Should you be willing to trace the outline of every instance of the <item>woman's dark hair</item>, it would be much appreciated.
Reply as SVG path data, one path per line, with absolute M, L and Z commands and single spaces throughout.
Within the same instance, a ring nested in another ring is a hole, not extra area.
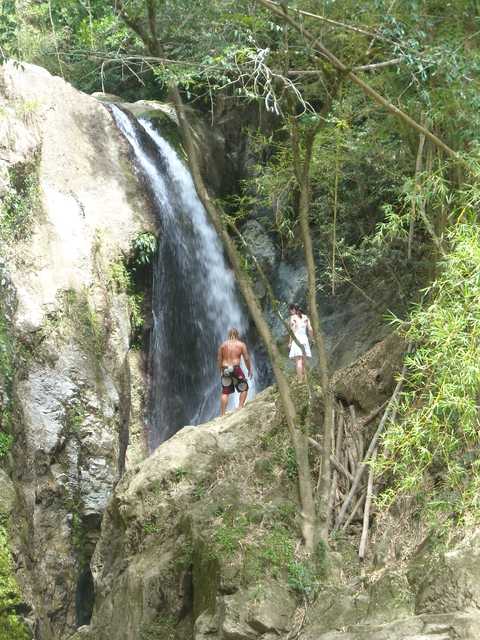
M 294 309 L 296 313 L 297 316 L 302 317 L 303 313 L 303 311 L 300 306 L 296 303 L 293 303 L 289 305 L 289 310 L 290 310 Z

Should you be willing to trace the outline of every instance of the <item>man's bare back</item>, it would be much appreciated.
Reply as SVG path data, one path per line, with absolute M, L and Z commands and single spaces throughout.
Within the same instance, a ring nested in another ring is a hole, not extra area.
M 228 396 L 236 390 L 240 393 L 239 403 L 239 407 L 244 406 L 248 391 L 248 384 L 244 374 L 240 366 L 242 355 L 247 368 L 248 376 L 252 378 L 251 364 L 250 359 L 246 345 L 239 338 L 239 333 L 237 329 L 231 328 L 228 335 L 228 339 L 220 345 L 218 352 L 217 359 L 218 368 L 222 383 L 221 408 L 221 414 L 225 416 L 228 400 Z
M 223 366 L 235 365 L 239 365 L 241 361 L 241 356 L 243 356 L 249 377 L 252 377 L 250 360 L 246 345 L 242 342 L 238 340 L 234 342 L 227 340 L 220 346 L 217 359 L 220 374 Z

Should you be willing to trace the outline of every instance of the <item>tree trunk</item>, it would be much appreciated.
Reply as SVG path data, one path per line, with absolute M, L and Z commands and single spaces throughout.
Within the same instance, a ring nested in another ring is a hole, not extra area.
M 276 380 L 296 458 L 299 478 L 299 488 L 301 507 L 299 515 L 299 522 L 306 551 L 312 553 L 319 535 L 315 529 L 315 506 L 313 498 L 312 481 L 308 457 L 308 434 L 299 423 L 296 409 L 291 397 L 289 385 L 284 372 L 282 359 L 275 340 L 267 323 L 264 318 L 262 310 L 245 273 L 234 243 L 224 227 L 219 213 L 207 194 L 199 168 L 192 136 L 179 90 L 174 82 L 170 80 L 168 86 L 177 114 L 193 180 L 199 198 L 225 249 L 234 271 L 238 285 L 244 297 L 248 309 L 267 350 Z M 149 22 L 150 36 L 135 17 L 129 15 L 122 0 L 116 0 L 120 14 L 127 25 L 137 33 L 151 54 L 166 60 L 164 52 L 156 31 L 154 4 L 153 0 L 146 0 Z M 323 538 L 326 543 L 328 531 Z
M 323 332 L 316 302 L 316 278 L 314 258 L 308 219 L 309 205 L 309 175 L 311 155 L 314 138 L 318 128 L 306 135 L 306 147 L 302 167 L 299 140 L 299 134 L 295 119 L 292 119 L 294 162 L 296 170 L 296 175 L 300 190 L 299 217 L 307 267 L 309 288 L 309 313 L 320 363 L 320 374 L 325 410 L 322 444 L 323 450 L 319 484 L 315 502 L 318 505 L 316 539 L 328 540 L 328 506 L 331 480 L 330 461 L 331 433 L 333 428 L 334 402 L 333 394 L 330 388 L 329 366 L 324 343 Z
M 251 316 L 268 352 L 278 387 L 295 453 L 298 468 L 301 509 L 299 516 L 300 524 L 306 550 L 312 553 L 315 542 L 315 509 L 312 490 L 312 482 L 308 458 L 308 444 L 306 438 L 298 424 L 297 413 L 291 397 L 289 385 L 284 373 L 282 359 L 275 340 L 265 319 L 262 310 L 245 273 L 233 241 L 225 229 L 220 216 L 205 189 L 198 165 L 191 132 L 179 91 L 174 82 L 169 82 L 169 90 L 178 116 L 192 177 L 199 197 L 226 251 L 233 268 L 238 285 L 243 295 Z

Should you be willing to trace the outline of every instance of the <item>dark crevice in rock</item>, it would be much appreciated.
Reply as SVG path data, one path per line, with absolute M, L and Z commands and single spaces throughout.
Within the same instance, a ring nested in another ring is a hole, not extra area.
M 76 598 L 76 604 L 77 622 L 78 626 L 89 625 L 94 608 L 95 600 L 93 576 L 90 569 L 86 569 L 80 576 L 77 583 Z

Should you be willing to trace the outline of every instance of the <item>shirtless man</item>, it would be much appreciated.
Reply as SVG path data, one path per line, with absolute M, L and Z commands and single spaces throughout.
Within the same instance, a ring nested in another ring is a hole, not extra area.
M 253 376 L 251 369 L 250 359 L 246 345 L 239 338 L 239 331 L 235 328 L 231 328 L 228 332 L 228 338 L 220 347 L 218 351 L 217 362 L 222 385 L 221 406 L 221 416 L 225 415 L 228 401 L 228 396 L 236 390 L 240 393 L 239 408 L 243 407 L 248 393 L 249 386 L 246 378 L 240 366 L 241 357 L 242 355 L 250 378 Z

